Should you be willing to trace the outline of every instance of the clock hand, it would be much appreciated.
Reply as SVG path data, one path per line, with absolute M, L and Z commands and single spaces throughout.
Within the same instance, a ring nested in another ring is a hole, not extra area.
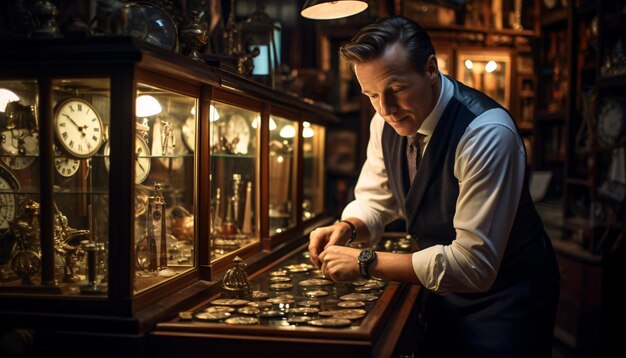
M 69 119 L 78 129 L 82 131 L 82 129 L 83 127 L 78 125 L 70 116 L 64 113 L 62 115 Z
M 136 162 L 142 170 L 144 172 L 146 172 L 145 168 L 143 166 L 139 160 L 139 157 L 142 151 L 142 148 L 137 148 L 137 150 L 136 155 L 137 153 L 136 159 L 135 157 Z

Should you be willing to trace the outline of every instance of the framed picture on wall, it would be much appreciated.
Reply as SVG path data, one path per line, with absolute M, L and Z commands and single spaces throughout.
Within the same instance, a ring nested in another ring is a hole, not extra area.
M 511 55 L 507 50 L 497 49 L 466 49 L 460 48 L 457 50 L 456 63 L 456 79 L 468 86 L 480 90 L 508 109 L 510 108 L 511 86 Z

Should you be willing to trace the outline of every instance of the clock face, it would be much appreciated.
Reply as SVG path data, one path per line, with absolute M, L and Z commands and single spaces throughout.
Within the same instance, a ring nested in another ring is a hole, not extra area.
M 150 151 L 148 146 L 146 142 L 138 135 L 136 135 L 135 140 L 135 183 L 138 184 L 142 183 L 148 177 L 150 170 L 151 164 Z M 104 162 L 107 172 L 110 168 L 110 142 L 107 142 L 105 146 L 103 152 L 104 158 Z
M 234 154 L 248 154 L 248 148 L 251 137 L 251 131 L 247 120 L 242 115 L 234 114 L 226 121 L 224 137 L 232 144 Z
M 0 229 L 9 229 L 9 222 L 13 221 L 16 215 L 17 199 L 15 194 L 21 189 L 19 183 L 13 174 L 7 169 L 0 165 Z
M 103 142 L 103 124 L 100 116 L 92 105 L 87 101 L 77 98 L 71 98 L 60 103 L 57 108 L 54 117 L 54 127 L 57 138 L 61 148 L 72 157 L 79 158 L 88 158 L 96 154 Z
M 135 183 L 138 184 L 142 183 L 148 177 L 150 170 L 151 163 L 150 152 L 149 148 L 146 142 L 140 137 L 136 135 L 135 142 Z
M 182 138 L 185 145 L 192 153 L 195 151 L 195 118 L 191 117 L 187 119 L 182 128 Z
M 623 102 L 612 97 L 607 97 L 602 102 L 598 117 L 598 137 L 603 144 L 608 145 L 614 145 L 622 142 L 626 136 L 626 102 Z
M 74 175 L 78 170 L 80 166 L 80 160 L 66 157 L 59 153 L 55 153 L 55 169 L 61 176 L 66 177 L 70 177 Z
M 27 129 L 12 129 L 1 132 L 0 138 L 2 149 L 6 156 L 1 157 L 3 162 L 12 169 L 19 170 L 27 168 L 34 162 L 38 155 L 39 149 L 38 133 Z

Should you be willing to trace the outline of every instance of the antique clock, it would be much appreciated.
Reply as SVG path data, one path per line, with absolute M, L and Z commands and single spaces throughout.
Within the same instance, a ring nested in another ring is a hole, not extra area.
M 9 229 L 9 223 L 12 222 L 16 215 L 16 209 L 18 205 L 17 201 L 16 194 L 20 189 L 20 185 L 18 181 L 11 171 L 0 165 L 0 230 Z
M 182 128 L 182 138 L 185 145 L 192 153 L 195 151 L 195 118 L 189 117 L 185 122 Z
M 140 136 L 136 136 L 135 141 L 135 183 L 139 184 L 146 180 L 149 174 L 151 165 L 150 151 L 148 145 Z
M 2 132 L 1 137 L 1 144 L 3 152 L 9 155 L 4 157 L 3 155 L 2 160 L 10 169 L 19 170 L 24 169 L 30 166 L 35 160 L 39 152 L 39 147 L 38 132 L 25 128 L 19 129 L 13 128 Z
M 60 103 L 57 107 L 54 114 L 54 129 L 60 149 L 71 157 L 80 159 L 89 158 L 97 153 L 104 140 L 104 128 L 100 115 L 90 103 L 80 98 L 69 98 Z
M 80 167 L 80 161 L 81 160 L 67 157 L 60 153 L 55 146 L 55 157 L 54 162 L 57 173 L 63 177 L 69 178 L 73 176 L 77 172 Z
M 151 164 L 150 152 L 149 147 L 145 140 L 141 136 L 137 134 L 135 138 L 135 184 L 141 184 L 147 178 L 150 172 Z M 103 154 L 104 156 L 104 161 L 106 169 L 109 170 L 110 164 L 110 142 L 107 142 L 104 148 Z

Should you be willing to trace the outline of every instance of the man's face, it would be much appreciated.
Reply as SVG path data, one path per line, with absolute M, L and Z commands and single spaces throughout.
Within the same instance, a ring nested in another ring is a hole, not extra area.
M 431 56 L 424 67 L 425 73 L 421 74 L 412 68 L 406 52 L 403 46 L 397 43 L 388 47 L 382 56 L 374 60 L 354 65 L 354 71 L 364 94 L 368 96 L 374 108 L 395 130 L 401 136 L 414 135 L 435 106 L 439 95 L 439 85 L 438 70 L 435 57 Z

